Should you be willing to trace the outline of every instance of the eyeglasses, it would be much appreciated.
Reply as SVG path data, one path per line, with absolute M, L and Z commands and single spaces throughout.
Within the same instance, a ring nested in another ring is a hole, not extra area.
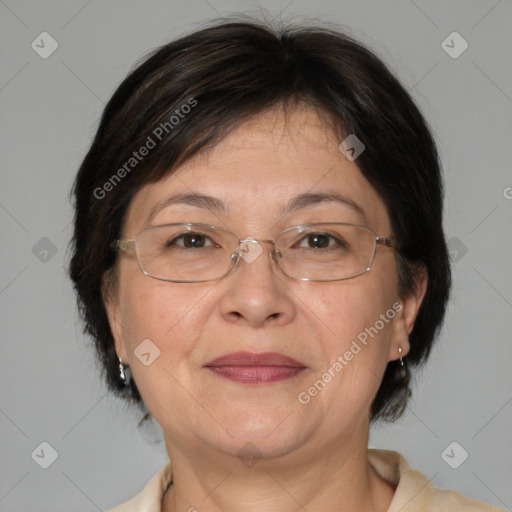
M 197 223 L 178 223 L 146 227 L 132 240 L 117 240 L 112 245 L 113 249 L 126 252 L 134 249 L 141 271 L 148 276 L 165 281 L 188 283 L 218 280 L 224 277 L 235 268 L 241 259 L 251 264 L 263 251 L 262 243 L 274 244 L 269 256 L 286 276 L 299 280 L 325 282 L 349 279 L 368 272 L 374 262 L 377 246 L 395 247 L 389 238 L 378 237 L 370 227 L 343 223 L 325 222 L 291 227 L 279 233 L 274 240 L 246 238 L 241 240 L 235 233 L 216 226 Z

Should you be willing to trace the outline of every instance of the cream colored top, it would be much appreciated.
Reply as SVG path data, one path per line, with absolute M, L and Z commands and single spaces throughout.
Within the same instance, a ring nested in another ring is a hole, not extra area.
M 411 468 L 399 453 L 392 451 L 369 449 L 368 454 L 369 462 L 380 476 L 396 488 L 394 497 L 387 512 L 460 512 L 504 512 L 502 509 L 471 499 L 455 491 L 436 488 L 425 475 Z M 171 465 L 167 464 L 153 476 L 142 491 L 133 498 L 108 512 L 161 512 L 161 502 L 163 494 L 172 481 L 172 474 Z

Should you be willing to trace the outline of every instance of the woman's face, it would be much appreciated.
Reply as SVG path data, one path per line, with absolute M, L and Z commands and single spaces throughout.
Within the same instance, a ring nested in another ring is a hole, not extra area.
M 395 250 L 379 245 L 372 270 L 353 279 L 331 282 L 303 282 L 286 277 L 268 256 L 273 245 L 262 243 L 263 253 L 250 263 L 242 259 L 234 271 L 218 281 L 194 283 L 172 283 L 148 277 L 140 269 L 133 254 L 121 254 L 118 266 L 118 285 L 107 306 L 118 354 L 128 363 L 147 408 L 162 427 L 169 449 L 186 446 L 234 456 L 247 451 L 269 457 L 298 453 L 314 455 L 337 444 L 366 440 L 369 410 L 388 361 L 408 353 L 407 333 L 411 330 L 419 302 L 412 298 L 399 302 Z M 171 175 L 138 191 L 130 204 L 122 236 L 131 240 L 147 225 L 188 222 L 211 224 L 229 229 L 242 238 L 271 239 L 287 227 L 316 222 L 339 222 L 370 226 L 379 236 L 388 237 L 392 234 L 388 213 L 381 199 L 359 171 L 356 162 L 349 161 L 338 149 L 339 141 L 312 109 L 300 109 L 284 115 L 281 110 L 270 111 L 251 119 L 209 151 L 190 160 Z M 276 353 L 292 358 L 302 365 L 301 370 L 233 368 L 233 361 L 222 368 L 205 366 L 218 357 L 243 351 L 255 354 Z M 162 204 L 172 196 L 187 194 L 211 196 L 224 205 L 222 209 L 198 202 Z M 337 194 L 347 201 L 302 202 L 288 213 L 283 213 L 292 200 L 303 194 Z M 260 382 L 242 382 L 244 374 L 249 380 L 259 371 L 261 375 L 278 374 L 287 378 Z M 235 381 L 225 375 L 239 375 Z

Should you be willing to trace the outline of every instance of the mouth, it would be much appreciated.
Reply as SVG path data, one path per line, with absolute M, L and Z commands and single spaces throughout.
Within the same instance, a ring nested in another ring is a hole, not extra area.
M 266 384 L 290 378 L 299 374 L 306 370 L 306 366 L 292 358 L 278 353 L 264 353 L 236 352 L 219 357 L 207 363 L 204 367 L 221 377 L 229 379 L 233 381 L 245 384 Z

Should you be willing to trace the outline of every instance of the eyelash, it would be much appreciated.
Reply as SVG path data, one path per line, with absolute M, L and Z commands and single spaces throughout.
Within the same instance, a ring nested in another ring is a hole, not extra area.
M 188 236 L 192 236 L 201 237 L 211 242 L 211 244 L 206 247 L 219 246 L 211 238 L 204 234 L 200 233 L 187 232 L 179 235 L 170 240 L 165 243 L 166 247 L 170 247 L 176 245 L 180 247 L 187 248 L 184 244 L 177 244 L 177 241 L 180 240 L 184 241 L 184 237 Z M 328 233 L 316 232 L 312 232 L 306 234 L 299 240 L 293 245 L 297 245 L 301 247 L 302 242 L 307 241 L 308 237 L 315 236 L 325 236 L 329 238 L 329 246 L 328 244 L 327 248 L 331 248 L 336 245 L 345 246 L 346 244 L 345 242 L 340 240 L 334 236 Z M 336 242 L 333 244 L 330 243 L 332 241 Z

